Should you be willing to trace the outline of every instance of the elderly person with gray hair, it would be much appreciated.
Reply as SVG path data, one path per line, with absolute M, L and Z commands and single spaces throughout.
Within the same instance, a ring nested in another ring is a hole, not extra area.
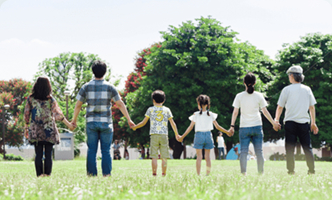
M 294 174 L 295 162 L 294 156 L 294 152 L 298 137 L 301 144 L 305 154 L 306 158 L 307 165 L 309 169 L 308 174 L 315 174 L 314 165 L 314 157 L 312 151 L 311 141 L 310 134 L 310 129 L 314 134 L 318 134 L 318 128 L 315 122 L 315 107 L 316 101 L 311 89 L 307 86 L 300 83 L 304 81 L 303 69 L 299 66 L 291 66 L 287 71 L 287 72 L 291 85 L 285 87 L 282 91 L 279 98 L 278 102 L 278 106 L 276 110 L 275 121 L 279 122 L 280 114 L 281 116 L 284 106 L 286 110 L 284 119 L 285 135 L 285 141 L 286 155 L 288 174 Z M 308 110 L 310 114 L 309 118 Z M 310 121 L 311 125 L 308 125 Z

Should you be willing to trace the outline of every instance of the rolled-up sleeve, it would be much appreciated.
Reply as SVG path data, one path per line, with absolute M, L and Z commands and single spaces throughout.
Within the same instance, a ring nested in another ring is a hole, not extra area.
M 82 102 L 85 102 L 86 101 L 86 97 L 85 86 L 83 86 L 80 90 L 76 97 L 76 99 Z

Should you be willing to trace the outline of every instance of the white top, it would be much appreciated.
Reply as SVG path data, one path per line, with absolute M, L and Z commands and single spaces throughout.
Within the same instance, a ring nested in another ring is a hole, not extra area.
M 153 106 L 149 108 L 148 109 L 145 115 L 146 117 L 150 118 L 150 135 L 155 134 L 159 134 L 168 135 L 168 120 L 172 118 L 173 118 L 173 116 L 169 108 L 164 106 Z
M 207 115 L 207 111 L 202 112 L 202 114 L 198 114 L 201 112 L 199 111 L 198 111 L 188 118 L 192 121 L 195 122 L 195 132 L 204 132 L 213 130 L 213 121 L 215 121 L 218 115 L 210 111 L 209 110 L 209 114 L 210 116 Z
M 268 105 L 262 93 L 254 91 L 251 95 L 247 91 L 243 91 L 243 92 L 237 94 L 235 98 L 233 103 L 233 107 L 238 108 L 240 108 L 241 115 L 240 120 L 240 127 L 251 127 L 258 126 L 262 125 L 262 121 L 261 117 L 260 110 Z
M 218 148 L 224 147 L 224 138 L 222 136 L 218 136 L 217 138 L 218 142 Z
M 282 107 L 285 107 L 286 110 L 285 115 L 284 122 L 289 121 L 293 121 L 299 123 L 308 123 L 310 122 L 310 118 L 308 113 L 309 107 L 314 105 L 317 103 L 313 94 L 310 88 L 307 86 L 300 83 L 296 83 L 298 84 L 292 84 L 284 88 L 281 93 L 278 101 L 278 105 Z

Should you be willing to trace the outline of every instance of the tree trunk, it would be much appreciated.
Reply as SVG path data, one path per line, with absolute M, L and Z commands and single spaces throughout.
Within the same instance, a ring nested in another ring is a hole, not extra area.
M 215 160 L 218 160 L 219 159 L 218 154 L 219 156 L 218 148 L 216 146 L 214 149 L 215 156 Z
M 173 138 L 169 140 L 169 145 L 170 147 L 173 151 L 173 158 L 176 159 L 180 159 L 183 149 L 184 149 L 182 144 L 179 142 L 174 138 Z
M 125 160 L 126 154 L 125 150 L 127 149 L 127 143 L 128 145 L 127 138 L 124 142 L 124 148 L 123 157 Z
M 184 143 L 183 152 L 183 159 L 186 159 L 186 145 Z

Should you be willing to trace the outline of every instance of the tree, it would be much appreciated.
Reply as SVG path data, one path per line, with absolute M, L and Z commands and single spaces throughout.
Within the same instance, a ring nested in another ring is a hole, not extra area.
M 235 37 L 237 33 L 229 30 L 229 27 L 222 27 L 220 22 L 214 19 L 201 17 L 200 19 L 196 19 L 197 25 L 190 21 L 183 23 L 180 27 L 170 26 L 169 31 L 161 33 L 164 40 L 161 44 L 161 47 L 152 47 L 150 55 L 146 56 L 147 62 L 145 69 L 147 76 L 143 78 L 141 85 L 136 91 L 128 94 L 126 98 L 128 106 L 130 110 L 131 116 L 134 121 L 139 121 L 144 118 L 144 114 L 147 108 L 152 105 L 151 94 L 154 90 L 159 89 L 163 90 L 166 94 L 166 101 L 164 105 L 170 108 L 172 112 L 180 134 L 183 134 L 190 122 L 187 118 L 197 110 L 196 97 L 200 94 L 207 94 L 211 99 L 211 111 L 218 113 L 219 116 L 217 120 L 220 125 L 228 129 L 231 119 L 233 99 L 237 93 L 244 90 L 243 81 L 242 79 L 246 73 L 250 71 L 258 74 L 256 89 L 262 92 L 266 87 L 268 82 L 273 79 L 273 75 L 269 70 L 273 63 L 264 53 L 248 43 L 237 43 Z M 173 131 L 171 129 L 169 135 L 170 141 L 170 145 L 174 150 L 174 158 L 180 158 L 183 146 L 175 140 Z M 148 139 L 148 126 L 141 129 L 138 139 Z M 184 139 L 184 144 L 191 144 L 195 135 L 191 133 Z M 238 142 L 238 137 L 236 134 L 233 138 L 224 137 L 230 144 Z
M 332 117 L 332 107 L 330 103 L 332 99 L 331 95 L 332 87 L 331 81 L 332 75 L 332 70 L 331 66 L 332 62 L 332 35 L 325 35 L 318 33 L 308 34 L 301 38 L 301 40 L 292 44 L 284 44 L 284 49 L 280 50 L 276 63 L 273 67 L 274 70 L 278 71 L 278 75 L 274 81 L 273 85 L 268 90 L 268 94 L 270 101 L 269 109 L 275 111 L 281 90 L 286 86 L 290 84 L 286 73 L 287 69 L 293 65 L 299 65 L 303 68 L 305 79 L 303 83 L 311 88 L 315 97 L 317 102 L 316 109 L 316 122 L 319 128 L 319 132 L 318 135 L 311 135 L 312 145 L 317 148 L 326 145 L 332 145 L 332 138 L 331 134 L 332 128 L 330 125 L 330 120 Z M 284 130 L 274 136 L 273 140 L 277 140 L 284 137 Z M 281 115 L 280 123 L 283 123 L 284 114 Z
M 52 93 L 53 97 L 57 100 L 60 107 L 66 116 L 66 98 L 64 92 L 68 90 L 72 91 L 68 99 L 68 109 L 69 111 L 68 118 L 71 119 L 73 114 L 74 109 L 77 95 L 80 89 L 85 83 L 90 81 L 94 77 L 91 68 L 94 61 L 101 60 L 97 55 L 84 53 L 62 53 L 57 57 L 45 59 L 42 63 L 39 64 L 39 71 L 34 78 L 45 75 L 49 78 L 53 89 Z M 79 114 L 75 136 L 75 141 L 76 145 L 80 143 L 85 142 L 85 115 L 86 111 L 85 110 Z M 109 67 L 104 79 L 109 82 L 111 75 L 111 70 Z M 66 129 L 67 127 L 62 123 L 58 123 L 57 126 L 61 129 Z M 85 105 L 82 106 L 85 108 Z
M 8 104 L 11 106 L 7 112 L 6 119 L 8 123 L 5 130 L 6 134 L 5 135 L 5 141 L 9 146 L 13 146 L 20 147 L 24 142 L 23 138 L 24 127 L 24 123 L 23 116 L 25 103 L 31 89 L 31 83 L 28 82 L 21 79 L 14 79 L 7 81 L 0 81 L 0 117 L 3 113 L 3 105 Z M 1 131 L 0 138 L 1 138 L 0 145 L 0 153 L 3 153 L 3 142 L 2 133 Z M 2 131 L 2 122 L 0 125 L 0 130 Z
M 139 148 L 143 148 L 149 141 L 144 139 L 138 139 L 137 136 L 140 135 L 140 130 L 137 130 L 137 132 L 132 132 L 127 123 L 121 112 L 115 104 L 114 104 L 112 108 L 112 113 L 114 120 L 114 138 L 123 140 L 125 143 L 125 149 L 129 144 L 132 146 L 136 146 L 137 143 L 139 143 Z M 144 76 L 146 76 L 144 69 L 146 65 L 146 61 L 145 57 L 151 53 L 150 48 L 146 48 L 141 51 L 135 59 L 136 61 L 134 71 L 128 75 L 127 79 L 125 83 L 125 87 L 124 91 L 120 93 L 122 99 L 126 104 L 126 98 L 127 94 L 136 91 L 140 86 Z M 160 44 L 155 44 L 150 47 L 156 46 L 160 48 Z

